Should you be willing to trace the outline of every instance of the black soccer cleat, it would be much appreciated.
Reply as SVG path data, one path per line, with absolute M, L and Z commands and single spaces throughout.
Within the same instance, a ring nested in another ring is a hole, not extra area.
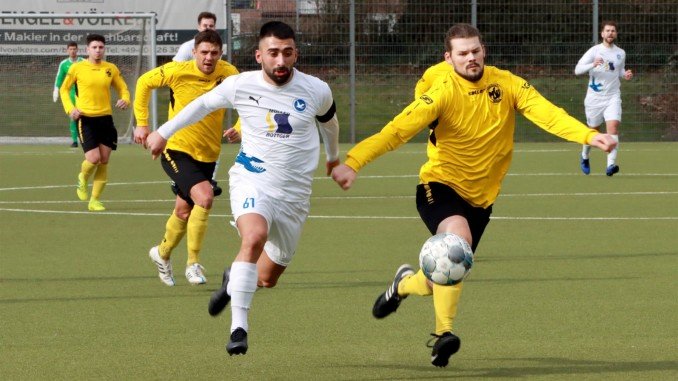
M 77 142 L 73 142 L 70 146 L 70 148 L 76 148 L 78 147 L 78 143 Z
M 227 287 L 229 280 L 230 271 L 230 267 L 227 267 L 224 271 L 222 280 L 222 284 L 221 288 L 215 291 L 212 295 L 209 302 L 208 307 L 208 313 L 212 316 L 216 316 L 220 314 L 229 303 L 231 298 L 227 292 Z
M 248 350 L 247 333 L 242 327 L 237 327 L 231 334 L 229 343 L 226 345 L 226 349 L 230 356 L 234 355 L 246 354 L 247 350 Z
M 402 300 L 406 298 L 406 296 L 400 296 L 397 292 L 398 286 L 401 280 L 408 275 L 412 275 L 415 273 L 413 268 L 407 264 L 403 264 L 398 268 L 393 281 L 389 288 L 377 298 L 373 307 L 372 313 L 375 318 L 380 319 L 384 318 L 397 310 Z
M 449 362 L 449 358 L 460 349 L 460 338 L 450 332 L 446 332 L 441 335 L 431 334 L 435 339 L 437 339 L 433 345 L 428 344 L 426 345 L 432 348 L 431 364 L 437 367 L 446 367 Z
M 210 183 L 212 187 L 214 196 L 220 196 L 223 192 L 222 188 L 218 186 L 217 181 L 213 180 L 210 180 Z

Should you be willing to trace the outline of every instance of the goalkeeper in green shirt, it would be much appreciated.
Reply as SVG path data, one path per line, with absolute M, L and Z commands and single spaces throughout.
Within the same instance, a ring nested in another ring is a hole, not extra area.
M 69 69 L 73 63 L 78 62 L 83 60 L 83 58 L 77 56 L 78 47 L 76 42 L 69 42 L 66 49 L 68 57 L 60 62 L 55 80 L 53 92 L 53 101 L 57 102 L 59 98 L 59 90 Z M 77 121 L 70 119 L 70 125 L 69 125 L 72 141 L 71 147 L 76 148 L 78 147 L 78 140 Z M 75 104 L 76 98 L 76 88 L 74 85 L 70 90 L 70 98 L 72 103 Z

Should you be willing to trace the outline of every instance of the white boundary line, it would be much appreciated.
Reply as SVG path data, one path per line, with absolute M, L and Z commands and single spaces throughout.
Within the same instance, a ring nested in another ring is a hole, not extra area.
M 501 216 L 492 216 L 491 220 L 507 220 L 514 221 L 518 220 L 529 221 L 643 221 L 666 220 L 678 220 L 678 216 L 658 217 L 548 217 L 526 216 L 515 217 Z M 125 212 L 116 212 L 106 211 L 100 212 L 78 211 L 66 211 L 10 208 L 0 208 L 0 212 L 36 213 L 39 214 L 72 214 L 98 216 L 130 216 L 153 217 L 166 217 L 169 213 L 147 213 Z M 310 215 L 308 219 L 362 219 L 385 220 L 420 220 L 419 216 L 348 216 L 338 215 L 334 216 L 324 215 Z M 218 217 L 231 218 L 232 214 L 215 214 L 210 214 L 211 217 Z
M 0 192 L 6 191 L 25 190 L 53 189 L 64 188 L 75 188 L 74 184 L 66 185 L 52 185 L 32 186 L 12 187 L 0 188 Z M 570 173 L 510 173 L 506 175 L 510 177 L 535 176 L 582 176 L 581 173 L 575 172 Z M 158 184 L 169 184 L 169 180 L 164 180 L 160 181 L 128 182 L 107 183 L 107 186 L 147 185 Z M 414 178 L 419 178 L 415 173 L 408 175 L 373 175 L 359 176 L 359 179 L 363 179 Z M 667 176 L 669 177 L 678 176 L 678 173 L 626 173 L 625 171 L 624 176 L 645 177 L 656 177 Z M 332 180 L 326 176 L 320 177 L 314 177 L 314 181 L 323 180 Z M 593 174 L 589 176 L 603 176 L 603 174 Z M 219 181 L 228 182 L 224 179 L 219 179 Z

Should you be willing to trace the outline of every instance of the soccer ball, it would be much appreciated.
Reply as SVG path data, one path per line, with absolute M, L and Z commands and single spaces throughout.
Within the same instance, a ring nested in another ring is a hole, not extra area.
M 473 253 L 469 245 L 464 239 L 457 235 L 450 233 L 441 233 L 433 236 L 426 240 L 421 250 L 419 257 L 419 264 L 425 276 L 431 281 L 440 285 L 454 285 L 461 282 L 469 273 L 473 264 Z

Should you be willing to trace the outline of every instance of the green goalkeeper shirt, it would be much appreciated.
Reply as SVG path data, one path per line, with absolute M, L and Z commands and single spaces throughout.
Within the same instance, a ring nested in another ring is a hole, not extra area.
M 55 81 L 54 87 L 60 88 L 62 84 L 69 69 L 73 63 L 85 60 L 81 57 L 77 57 L 75 61 L 71 61 L 70 56 L 60 62 L 57 73 Z M 70 95 L 72 100 L 74 99 L 76 91 L 74 85 L 70 90 Z

